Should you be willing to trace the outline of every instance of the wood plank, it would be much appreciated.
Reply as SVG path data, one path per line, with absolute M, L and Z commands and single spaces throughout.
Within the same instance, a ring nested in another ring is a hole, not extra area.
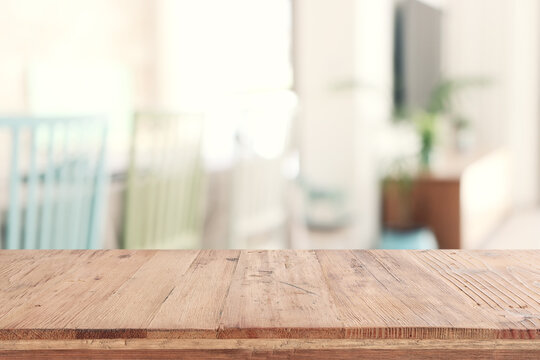
M 142 251 L 109 250 L 105 251 L 0 251 L 0 358 L 44 358 L 240 358 L 310 359 L 317 358 L 385 358 L 389 356 L 405 356 L 409 358 L 530 358 L 540 358 L 540 251 L 461 251 L 457 250 L 409 251 L 358 250 L 340 251 L 247 251 Z
M 539 290 L 517 283 L 503 285 L 500 274 L 470 263 L 468 272 L 477 276 L 479 282 L 483 277 L 482 272 L 489 273 L 493 281 L 488 285 L 497 293 L 505 292 L 508 286 L 513 286 L 515 293 L 528 300 L 529 311 L 524 307 L 519 311 L 527 321 L 509 321 L 509 315 L 516 312 L 513 305 L 498 298 L 498 309 L 494 309 L 491 302 L 482 301 L 481 296 L 487 296 L 472 283 L 472 279 L 460 263 L 460 255 L 483 259 L 481 253 L 448 251 L 318 251 L 317 253 L 336 304 L 343 317 L 348 320 L 345 326 L 348 330 L 347 337 L 374 338 L 432 338 L 437 339 L 460 338 L 536 338 L 540 313 L 536 309 L 540 299 Z M 507 259 L 501 252 L 499 258 Z M 363 326 L 357 326 L 359 320 Z M 528 281 L 534 281 L 532 276 Z
M 113 350 L 100 350 L 92 351 L 84 350 L 66 351 L 60 350 L 30 351 L 1 351 L 0 356 L 4 359 L 131 359 L 182 359 L 223 360 L 227 359 L 272 360 L 322 360 L 333 359 L 350 360 L 365 359 L 376 360 L 399 359 L 438 360 L 442 359 L 455 360 L 469 359 L 482 360 L 513 360 L 517 359 L 524 360 L 538 360 L 538 353 L 535 349 L 522 351 L 493 349 L 489 350 L 470 350 L 466 349 L 438 350 L 418 350 L 402 349 L 396 350 L 372 349 L 329 350 L 325 349 L 309 350 L 287 350 L 257 351 L 233 349 L 231 350 L 127 350 L 123 351 Z
M 191 349 L 224 350 L 236 349 L 251 350 L 290 350 L 299 349 L 310 350 L 321 349 L 342 350 L 359 348 L 370 349 L 401 349 L 405 348 L 430 350 L 437 349 L 445 349 L 450 350 L 459 348 L 464 349 L 488 350 L 493 348 L 511 350 L 534 350 L 540 346 L 540 340 L 511 340 L 499 339 L 488 342 L 481 340 L 465 340 L 461 339 L 445 340 L 387 339 L 320 339 L 316 341 L 301 339 L 273 339 L 168 339 L 158 342 L 153 339 L 99 339 L 55 340 L 10 340 L 0 342 L 0 351 L 37 349 L 50 350 L 74 350 L 78 349 L 97 350 L 141 350 L 166 349 L 187 350 Z
M 226 301 L 220 324 L 220 337 L 228 338 L 261 337 L 268 338 L 277 337 L 281 338 L 294 337 L 310 338 L 333 337 L 341 337 L 342 322 L 338 317 L 327 287 L 323 281 L 321 267 L 314 252 L 289 250 L 275 251 L 243 251 L 239 259 L 237 270 Z
M 44 280 L 30 288 L 20 289 L 24 295 L 20 296 L 16 293 L 8 299 L 9 305 L 2 301 L 2 312 L 9 307 L 8 311 L 0 319 L 0 338 L 10 337 L 33 336 L 38 337 L 62 336 L 68 338 L 72 338 L 77 336 L 76 332 L 70 331 L 65 327 L 80 311 L 94 303 L 104 301 L 140 267 L 147 260 L 154 255 L 155 251 L 96 251 L 88 252 L 80 251 L 83 255 L 72 265 L 68 271 L 58 273 L 57 267 L 62 268 L 62 260 L 53 257 L 43 259 L 36 255 L 36 260 L 51 268 L 45 275 Z M 32 251 L 37 254 L 42 251 Z M 42 329 L 46 331 L 40 331 L 34 329 Z M 12 306 L 15 300 L 16 305 Z
M 531 261 L 531 252 L 538 255 L 538 251 L 518 251 L 506 254 L 500 251 L 428 251 L 411 254 L 414 258 L 425 266 L 426 272 L 433 273 L 437 271 L 439 282 L 443 279 L 462 294 L 469 298 L 474 305 L 470 313 L 482 313 L 485 318 L 489 317 L 494 320 L 496 329 L 502 329 L 497 333 L 497 337 L 534 337 L 534 330 L 540 328 L 540 290 L 539 286 L 540 274 L 540 263 Z M 465 325 L 474 326 L 476 323 Z
M 76 250 L 70 251 L 54 250 L 40 251 L 38 257 L 36 251 L 30 250 L 22 251 L 0 251 L 0 295 L 2 302 L 0 306 L 0 319 L 4 317 L 7 313 L 13 311 L 24 302 L 32 301 L 35 297 L 40 297 L 39 289 L 47 285 L 47 293 L 50 293 L 55 286 L 64 283 L 64 277 L 70 277 L 73 272 L 77 271 L 77 264 L 84 263 L 93 258 L 99 257 L 100 253 L 87 252 Z
M 497 340 L 493 342 L 464 340 L 345 340 L 334 339 L 315 341 L 292 339 L 211 339 L 200 340 L 180 339 L 169 339 L 158 343 L 148 339 L 133 339 L 129 340 L 82 340 L 60 341 L 40 340 L 36 350 L 36 341 L 22 341 L 0 342 L 0 354 L 1 358 L 16 359 L 34 357 L 49 359 L 74 357 L 92 359 L 108 358 L 135 359 L 145 358 L 154 359 L 259 359 L 326 359 L 330 358 L 347 359 L 367 358 L 372 359 L 403 358 L 412 359 L 439 359 L 443 356 L 448 359 L 462 359 L 466 358 L 483 359 L 537 359 L 538 353 L 539 341 L 510 340 Z
M 19 251 L 0 251 L 0 264 L 4 264 L 0 268 L 0 290 L 3 294 L 2 298 L 7 300 L 7 292 L 12 292 L 18 289 L 34 286 L 41 281 L 47 276 L 47 272 L 38 266 L 43 265 L 43 262 L 37 262 L 33 253 L 28 251 L 21 252 Z M 60 264 L 56 264 L 62 266 L 65 271 L 72 266 L 72 262 L 76 260 L 77 256 L 67 258 L 63 252 L 58 250 L 52 250 L 43 253 L 41 258 L 47 258 L 56 256 L 60 259 L 66 259 Z
M 172 293 L 178 284 L 182 282 L 182 278 L 199 253 L 198 251 L 187 251 L 179 252 L 165 251 L 156 253 L 147 261 L 125 282 L 104 300 L 93 303 L 86 307 L 67 323 L 67 328 L 80 329 L 146 329 L 160 308 Z
M 225 300 L 229 292 L 233 275 L 238 263 L 240 251 L 234 250 L 202 250 L 177 285 L 163 302 L 148 327 L 149 337 L 163 338 L 172 337 L 197 337 L 201 338 L 216 337 L 220 318 L 222 313 Z

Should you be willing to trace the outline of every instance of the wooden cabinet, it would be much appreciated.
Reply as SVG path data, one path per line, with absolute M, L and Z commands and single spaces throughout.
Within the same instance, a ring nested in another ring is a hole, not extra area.
M 510 177 L 510 164 L 507 152 L 502 149 L 469 156 L 448 156 L 440 161 L 444 166 L 436 168 L 429 174 L 414 179 L 411 185 L 411 224 L 429 227 L 435 234 L 441 249 L 469 249 L 478 248 L 497 227 L 506 214 L 509 207 Z M 387 226 L 394 226 L 399 218 L 403 199 L 399 195 L 398 185 L 390 183 L 387 187 L 383 201 L 383 223 Z

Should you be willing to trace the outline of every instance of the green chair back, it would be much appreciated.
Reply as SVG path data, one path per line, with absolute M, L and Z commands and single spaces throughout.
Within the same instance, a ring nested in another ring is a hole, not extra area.
M 124 234 L 122 246 L 131 249 L 150 248 L 175 249 L 200 248 L 204 205 L 204 196 L 205 184 L 200 153 L 203 119 L 201 115 L 191 114 L 137 113 L 134 118 L 127 188 Z

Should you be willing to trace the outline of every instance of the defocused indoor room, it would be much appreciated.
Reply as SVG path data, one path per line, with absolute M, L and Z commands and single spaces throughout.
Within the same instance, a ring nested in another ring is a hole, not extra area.
M 0 0 L 0 242 L 2 249 L 151 249 L 335 249 L 540 248 L 540 3 L 536 0 L 155 0 Z

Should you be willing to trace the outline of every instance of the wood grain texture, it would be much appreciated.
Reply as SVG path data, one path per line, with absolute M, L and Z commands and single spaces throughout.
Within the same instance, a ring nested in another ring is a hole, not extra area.
M 92 359 L 97 358 L 139 359 L 143 358 L 156 359 L 296 359 L 356 359 L 360 358 L 379 359 L 396 358 L 419 359 L 439 359 L 443 356 L 448 359 L 537 359 L 538 343 L 528 340 L 496 340 L 490 343 L 483 341 L 459 340 L 352 340 L 334 339 L 311 341 L 296 339 L 217 339 L 195 340 L 179 339 L 157 342 L 147 339 L 133 339 L 129 340 L 82 340 L 60 341 L 43 340 L 25 341 L 5 341 L 0 344 L 0 356 L 7 358 L 74 358 Z M 41 350 L 27 350 L 37 347 Z M 39 346 L 34 343 L 39 341 Z
M 502 350 L 470 350 L 466 349 L 440 350 L 431 351 L 402 349 L 396 350 L 377 349 L 371 350 L 360 349 L 342 350 L 328 350 L 324 349 L 312 350 L 288 350 L 262 351 L 240 350 L 196 350 L 127 350 L 123 351 L 109 350 L 87 351 L 88 350 L 72 351 L 53 350 L 37 351 L 0 351 L 1 359 L 106 359 L 172 359 L 223 360 L 238 359 L 261 360 L 326 360 L 330 359 L 341 360 L 355 360 L 362 359 L 379 360 L 398 359 L 421 360 L 461 360 L 465 359 L 484 360 L 538 360 L 538 351 L 532 350 L 524 351 Z
M 343 323 L 338 316 L 322 274 L 322 269 L 314 252 L 289 250 L 277 251 L 247 250 L 242 253 L 224 308 L 220 323 L 220 338 L 296 338 L 341 337 Z
M 362 356 L 375 359 L 403 355 L 409 358 L 464 358 L 540 358 L 540 251 L 469 251 L 449 250 L 415 251 L 352 250 L 344 251 L 247 251 L 137 251 L 117 250 L 95 251 L 31 251 L 0 251 L 0 358 L 102 358 L 107 351 L 110 358 L 242 358 L 307 359 L 332 357 L 350 359 Z

